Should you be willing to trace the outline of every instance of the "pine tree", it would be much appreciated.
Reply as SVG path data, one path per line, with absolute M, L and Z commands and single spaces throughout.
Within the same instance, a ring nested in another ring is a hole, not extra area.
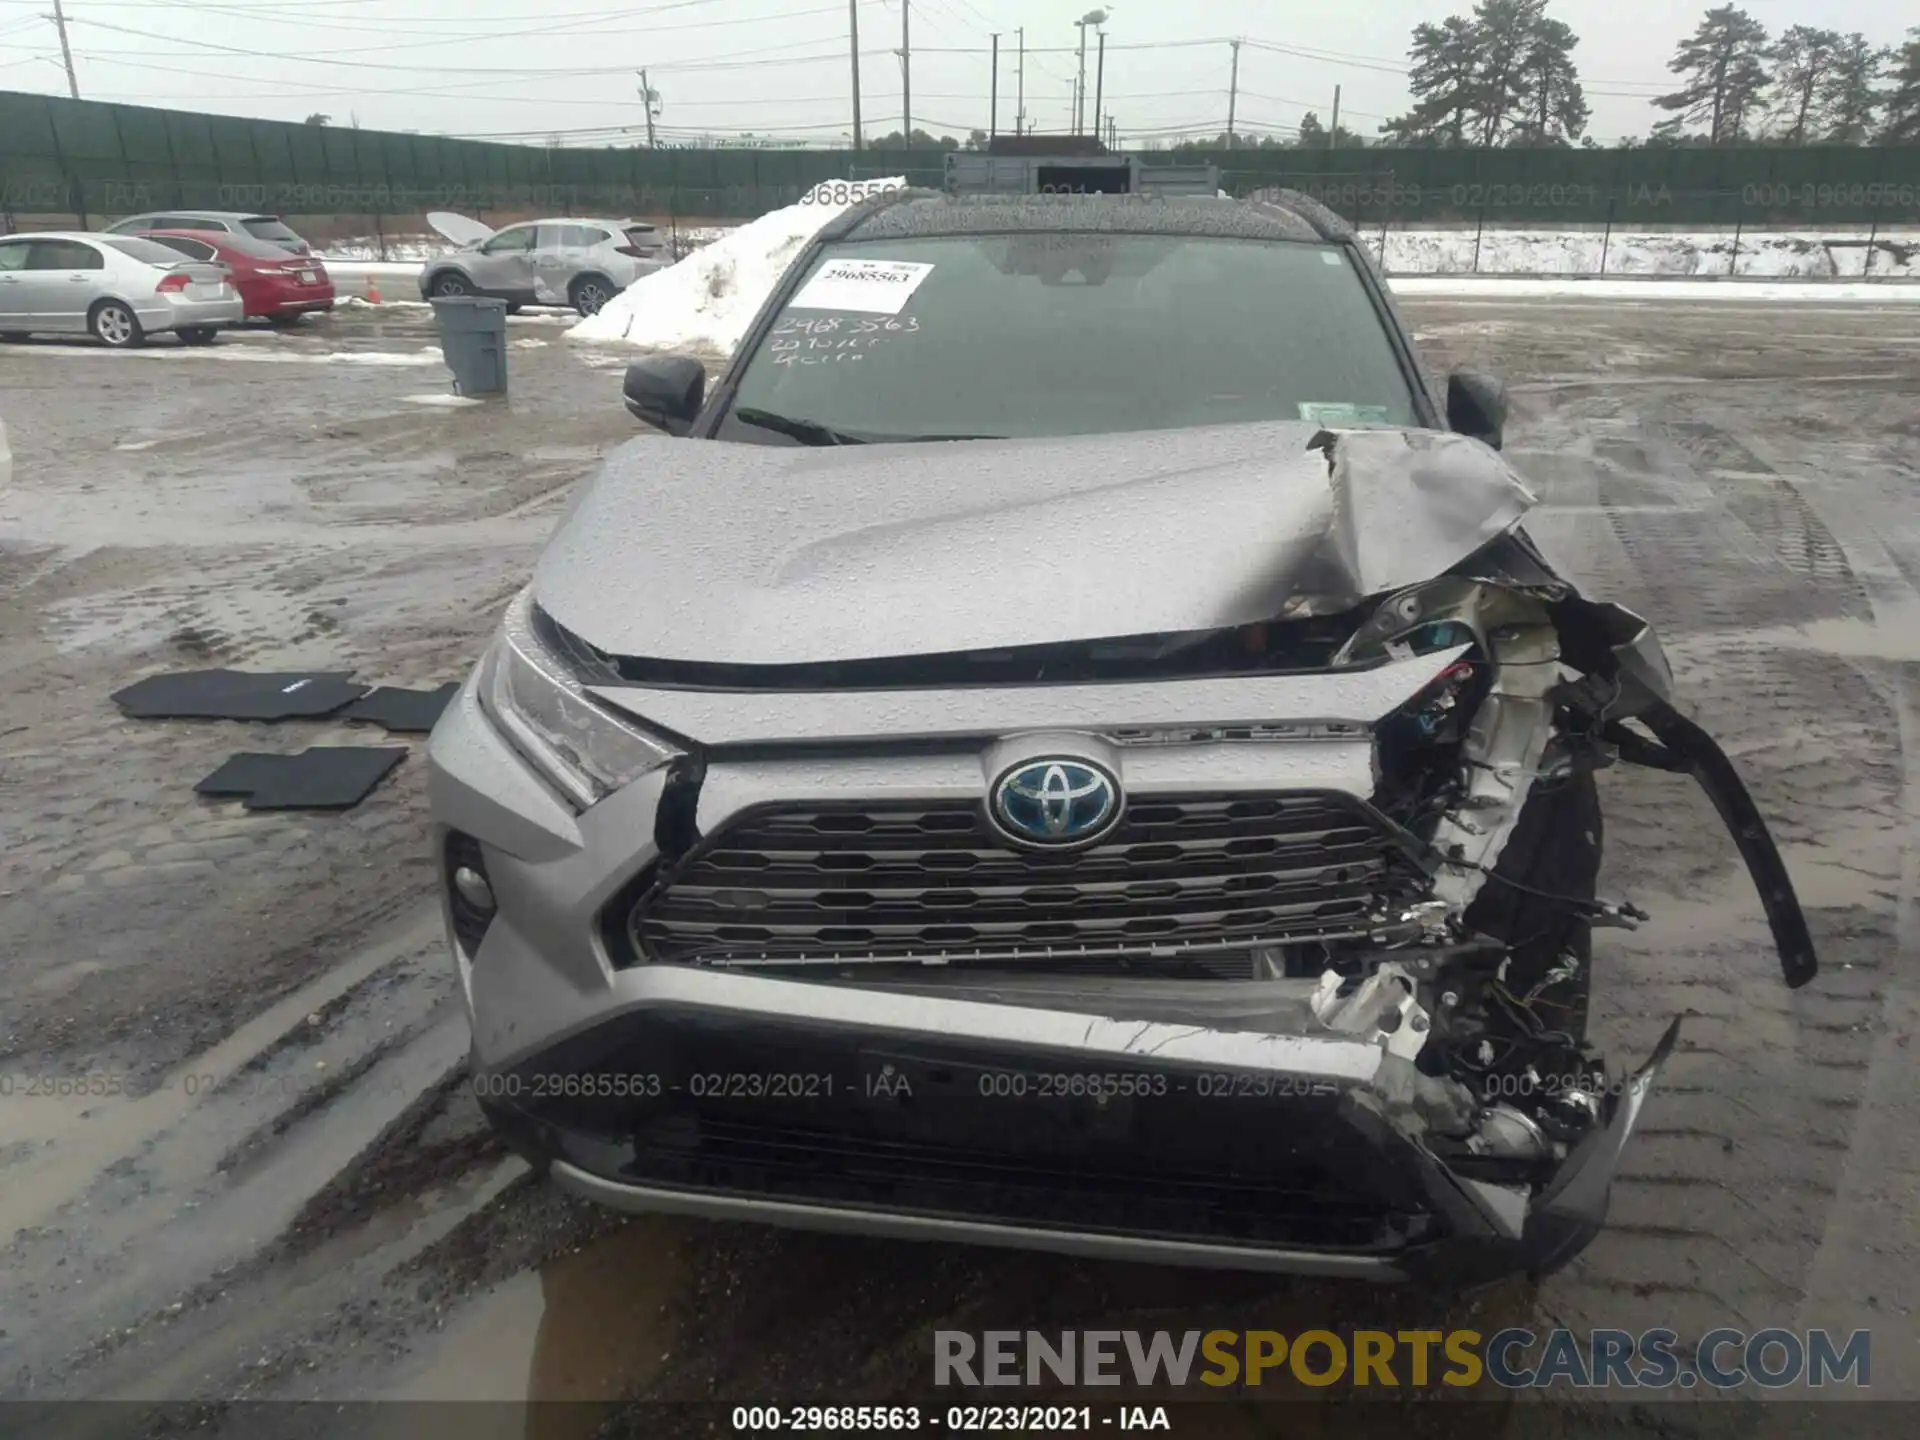
M 1676 113 L 1655 127 L 1655 134 L 1678 138 L 1687 126 L 1707 122 L 1706 140 L 1712 144 L 1734 144 L 1743 134 L 1745 123 L 1759 108 L 1758 102 L 1767 84 L 1768 35 L 1764 26 L 1734 5 L 1724 5 L 1708 11 L 1692 36 L 1682 41 L 1668 67 L 1672 73 L 1688 78 L 1680 90 L 1653 100 L 1654 106 Z
M 1516 139 L 1529 144 L 1563 145 L 1582 138 L 1590 113 L 1571 53 L 1579 43 L 1578 37 L 1566 23 L 1542 17 L 1529 39 L 1523 66 L 1526 112 Z
M 1303 116 L 1299 126 L 1296 143 L 1300 149 L 1325 149 L 1328 144 L 1328 134 L 1325 126 L 1315 111 L 1308 110 Z
M 1579 40 L 1567 24 L 1545 18 L 1546 0 L 1478 0 L 1471 17 L 1453 16 L 1438 25 L 1420 24 L 1413 32 L 1409 86 L 1417 100 L 1411 112 L 1381 126 L 1389 144 L 1431 144 L 1565 143 L 1583 133 L 1589 112 L 1571 55 Z
M 1889 52 L 1872 45 L 1862 33 L 1854 32 L 1842 38 L 1818 103 L 1823 127 L 1821 138 L 1830 143 L 1863 144 L 1871 137 L 1882 98 L 1877 86 L 1886 66 Z
M 1383 124 L 1382 132 L 1398 144 L 1444 143 L 1457 146 L 1465 143 L 1467 126 L 1473 114 L 1479 39 L 1472 21 L 1454 15 L 1438 25 L 1422 23 L 1414 27 L 1408 85 L 1417 102 L 1408 114 Z
M 1839 32 L 1796 24 L 1785 30 L 1770 52 L 1773 63 L 1772 87 L 1774 100 L 1772 118 L 1780 128 L 1780 138 L 1792 144 L 1801 144 L 1824 131 L 1823 102 L 1831 91 L 1833 73 L 1843 41 Z
M 1909 31 L 1904 44 L 1888 53 L 1894 88 L 1884 96 L 1885 124 L 1879 139 L 1887 143 L 1920 143 L 1920 27 Z
M 1528 99 L 1524 64 L 1545 7 L 1545 0 L 1479 0 L 1471 20 L 1476 54 L 1471 90 L 1478 131 L 1478 143 L 1488 147 L 1501 140 Z

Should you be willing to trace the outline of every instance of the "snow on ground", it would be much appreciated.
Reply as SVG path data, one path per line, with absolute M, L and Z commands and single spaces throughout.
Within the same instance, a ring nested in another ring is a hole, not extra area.
M 1603 257 L 1606 275 L 1739 276 L 1778 278 L 1920 277 L 1920 229 L 1859 229 L 1745 232 L 1736 237 L 1732 230 L 1677 232 L 1490 229 L 1478 236 L 1477 273 L 1520 275 L 1581 275 L 1601 273 Z M 1387 230 L 1383 265 L 1393 275 L 1453 274 L 1476 271 L 1476 232 L 1471 229 Z M 1380 234 L 1362 230 L 1378 257 Z
M 1387 265 L 1396 294 L 1497 298 L 1568 297 L 1650 300 L 1920 302 L 1920 287 L 1895 277 L 1920 279 L 1920 230 L 1882 233 L 1869 281 L 1820 278 L 1860 274 L 1865 247 L 1847 248 L 1845 234 L 1774 233 L 1742 235 L 1736 277 L 1725 276 L 1734 238 L 1731 232 L 1617 233 L 1607 239 L 1607 278 L 1598 278 L 1602 238 L 1599 232 L 1488 231 L 1480 237 L 1479 272 L 1473 272 L 1475 233 L 1471 230 L 1388 232 Z M 639 280 L 601 312 L 570 329 L 569 338 L 670 349 L 733 350 L 763 300 L 800 248 L 841 207 L 803 204 L 781 210 L 732 231 L 681 262 Z
M 37 352 L 53 358 L 109 357 L 119 359 L 166 363 L 210 360 L 239 363 L 356 365 L 382 367 L 409 367 L 443 364 L 440 346 L 423 347 L 410 353 L 373 350 L 320 352 L 274 349 L 263 345 L 226 343 L 221 345 L 193 347 L 176 344 L 162 344 L 156 348 L 118 349 L 95 345 L 45 346 Z
M 1766 302 L 1920 304 L 1920 284 L 1900 281 L 1789 281 L 1778 283 L 1751 280 L 1586 278 L 1576 276 L 1545 278 L 1459 274 L 1391 277 L 1388 284 L 1397 296 L 1481 298 L 1495 303 L 1528 298 L 1575 298 L 1640 301 Z
M 647 346 L 731 350 L 741 338 L 762 301 L 799 250 L 824 224 L 870 193 L 905 186 L 904 177 L 860 182 L 827 182 L 797 202 L 737 228 L 674 265 L 641 277 L 601 310 L 567 332 L 572 339 L 627 342 Z M 829 185 L 850 195 L 845 203 L 815 199 L 830 193 Z
M 1597 227 L 1566 230 L 1488 229 L 1478 237 L 1478 273 L 1543 275 L 1599 273 L 1604 258 L 1605 274 L 1701 275 L 1722 274 L 1783 278 L 1920 277 L 1920 227 L 1871 228 L 1862 226 L 1820 230 L 1744 231 L 1737 239 L 1729 229 L 1661 232 L 1615 229 L 1610 236 Z M 1395 228 L 1387 229 L 1385 265 L 1394 274 L 1452 274 L 1476 270 L 1476 235 L 1473 228 Z M 423 236 L 388 241 L 383 261 L 376 241 L 363 237 L 330 246 L 322 257 L 331 269 L 354 276 L 413 277 L 422 262 L 452 250 L 450 245 Z M 677 232 L 682 243 L 706 247 L 743 227 L 705 227 Z M 1380 230 L 1361 223 L 1360 231 L 1379 255 Z M 1871 239 L 1872 265 L 1866 268 Z

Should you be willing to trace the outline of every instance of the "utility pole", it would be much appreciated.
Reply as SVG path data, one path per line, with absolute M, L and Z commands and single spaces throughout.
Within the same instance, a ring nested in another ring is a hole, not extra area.
M 1098 43 L 1098 56 L 1096 66 L 1096 79 L 1094 117 L 1095 128 L 1094 132 L 1097 139 L 1103 136 L 1106 128 L 1103 116 L 1103 96 L 1104 50 L 1105 35 L 1103 27 L 1097 31 Z
M 1237 79 L 1241 40 L 1235 39 L 1230 42 L 1232 49 L 1232 63 L 1228 123 L 1228 149 L 1236 148 L 1235 120 L 1237 109 Z
M 901 51 L 903 95 L 903 138 L 906 148 L 910 149 L 912 144 L 910 68 L 910 49 L 909 20 L 910 0 L 902 0 L 902 47 Z
M 648 148 L 656 148 L 656 139 L 654 122 L 656 113 L 655 105 L 659 97 L 651 88 L 647 78 L 647 71 L 643 68 L 639 73 L 641 81 L 640 93 L 645 114 Z
M 1078 136 L 1084 129 L 1085 37 L 1085 20 L 1076 22 L 1079 28 L 1078 58 L 1074 92 L 1073 133 Z
M 857 152 L 863 148 L 862 131 L 857 0 L 849 0 L 851 80 L 852 84 L 852 109 L 853 147 Z
M 998 52 L 999 32 L 993 32 L 991 37 L 992 43 L 992 69 L 990 87 L 990 120 L 988 133 L 990 143 L 997 135 L 997 112 Z
M 1024 92 L 1024 26 L 1017 30 L 1018 44 L 1018 68 L 1015 135 L 1022 135 L 1025 130 Z
M 1336 83 L 1332 111 L 1332 123 L 1329 130 L 1329 140 L 1328 145 L 1330 149 L 1338 148 L 1339 117 L 1341 97 L 1341 86 Z
M 61 0 L 54 0 L 53 18 L 56 24 L 71 97 L 76 100 L 80 98 L 74 64 L 70 48 Z

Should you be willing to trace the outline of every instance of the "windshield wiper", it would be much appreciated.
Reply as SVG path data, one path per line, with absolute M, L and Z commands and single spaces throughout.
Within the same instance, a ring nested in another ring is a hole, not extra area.
M 785 435 L 807 445 L 820 446 L 870 443 L 864 438 L 833 429 L 820 422 L 803 418 L 789 417 L 753 407 L 743 407 L 733 411 L 734 417 L 743 424 Z
M 733 417 L 744 424 L 786 435 L 809 446 L 865 444 L 914 443 L 1003 439 L 1008 437 L 995 435 L 948 434 L 904 435 L 860 435 L 832 428 L 815 420 L 780 415 L 754 407 L 743 407 L 733 411 Z

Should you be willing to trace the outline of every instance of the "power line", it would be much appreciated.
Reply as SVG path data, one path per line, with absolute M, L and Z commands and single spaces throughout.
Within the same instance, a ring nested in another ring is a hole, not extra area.
M 600 20 L 634 20 L 636 12 L 625 10 L 586 12 L 570 20 L 526 30 L 476 33 L 470 20 L 456 21 L 464 33 L 448 34 L 402 44 L 380 44 L 329 50 L 303 50 L 297 58 L 331 55 L 382 52 L 400 49 L 471 44 L 518 37 L 569 32 L 586 39 L 596 33 L 630 33 L 626 30 L 611 32 L 580 31 L 576 28 Z M 841 5 L 831 4 L 778 14 L 647 26 L 641 34 L 646 37 L 663 33 L 747 25 L 766 25 L 788 20 L 841 12 Z M 296 25 L 303 29 L 324 29 L 365 34 L 367 25 L 322 22 L 299 16 L 263 13 L 256 18 L 273 23 Z M 382 22 L 381 34 L 409 34 L 433 36 L 433 32 L 399 28 Z M 208 6 L 207 11 L 226 11 L 228 7 Z M 174 43 L 195 43 L 169 36 Z
M 79 23 L 147 39 L 170 40 L 223 54 L 274 60 L 289 63 L 311 63 L 345 68 L 422 73 L 515 76 L 547 75 L 576 77 L 597 74 L 630 74 L 632 66 L 588 67 L 501 67 L 391 64 L 380 62 L 340 60 L 249 49 L 155 34 L 90 20 Z M 734 52 L 702 61 L 670 62 L 651 67 L 659 70 L 688 71 L 741 67 L 725 62 L 736 59 L 747 65 L 758 63 L 777 64 L 778 60 L 760 61 L 755 59 L 819 41 L 810 40 L 786 45 Z M 794 58 L 806 62 L 844 59 L 844 52 L 836 50 L 831 55 Z

